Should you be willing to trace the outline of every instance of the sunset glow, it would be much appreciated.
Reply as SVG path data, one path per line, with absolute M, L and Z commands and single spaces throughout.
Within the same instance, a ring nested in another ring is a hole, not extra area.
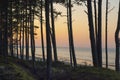
M 84 10 L 87 11 L 87 9 L 84 5 L 82 6 L 77 6 L 75 5 L 72 10 L 73 10 L 72 14 L 73 26 L 73 31 L 74 41 L 75 47 L 90 47 L 89 32 L 89 27 L 87 21 L 88 23 L 87 15 L 84 11 Z M 109 10 L 111 10 L 111 12 L 109 12 L 108 17 L 108 46 L 109 48 L 114 47 L 115 47 L 114 35 L 117 24 L 118 10 L 118 0 L 109 0 Z M 68 30 L 66 21 L 66 17 L 64 17 L 58 16 L 58 17 L 55 22 L 55 27 L 56 35 L 57 45 L 58 47 L 62 46 L 67 47 L 69 42 L 68 41 Z M 102 16 L 103 14 L 102 21 L 102 37 L 103 47 L 104 49 L 105 38 L 104 40 L 105 34 L 105 23 L 104 25 L 105 21 L 105 4 L 103 4 L 103 11 Z M 56 8 L 56 10 L 62 12 L 63 15 L 66 15 L 66 8 L 58 4 L 54 4 L 54 5 Z M 41 42 L 40 39 L 42 38 L 39 38 L 40 34 L 40 29 L 37 30 L 38 34 L 36 40 L 36 46 L 41 46 Z M 39 23 L 39 21 L 35 21 L 36 25 L 40 26 Z M 45 27 L 44 28 L 44 39 L 45 37 Z M 104 0 L 103 3 L 105 3 Z M 113 10 L 110 9 L 114 8 L 113 9 Z M 46 41 L 43 42 L 46 43 Z M 43 25 L 45 26 L 45 24 Z

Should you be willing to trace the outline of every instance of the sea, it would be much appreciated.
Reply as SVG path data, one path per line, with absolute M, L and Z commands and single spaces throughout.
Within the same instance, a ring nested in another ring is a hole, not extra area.
M 77 63 L 81 65 L 93 66 L 92 61 L 92 57 L 91 48 L 77 48 L 79 47 L 75 48 L 75 52 Z M 70 56 L 69 47 L 59 47 L 57 48 L 58 60 L 61 61 L 62 61 L 66 63 L 70 63 Z M 109 48 L 108 51 L 108 64 L 110 69 L 115 69 L 115 49 L 113 48 Z M 41 47 L 37 47 L 35 53 L 37 58 L 42 58 L 42 48 Z M 102 57 L 103 67 L 105 67 L 106 62 L 106 58 L 105 49 L 102 49 Z M 46 54 L 46 47 L 45 49 L 45 56 Z M 53 55 L 53 51 L 52 49 L 52 53 Z
M 77 63 L 77 64 L 82 65 L 93 66 L 92 61 L 92 57 L 91 48 L 81 48 L 77 47 L 75 48 L 75 52 Z M 57 50 L 58 60 L 69 64 L 70 62 L 70 56 L 69 47 L 57 47 Z M 109 64 L 108 68 L 111 69 L 115 70 L 115 48 L 108 48 L 108 66 Z M 36 47 L 35 50 L 35 55 L 37 61 L 42 60 L 42 48 L 40 47 Z M 102 52 L 102 57 L 103 67 L 105 67 L 106 61 L 105 49 L 103 47 Z M 31 57 L 31 49 L 29 49 L 30 55 L 30 59 Z M 45 57 L 46 55 L 46 48 L 44 48 L 45 52 Z M 53 48 L 52 50 L 52 55 L 53 55 Z M 24 54 L 25 52 L 25 47 L 24 49 Z M 54 59 L 53 56 L 52 56 L 52 59 Z

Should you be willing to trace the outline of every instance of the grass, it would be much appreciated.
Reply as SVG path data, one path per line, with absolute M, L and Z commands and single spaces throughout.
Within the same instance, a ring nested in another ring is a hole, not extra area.
M 85 79 L 86 80 L 92 80 L 92 77 L 94 79 L 95 77 L 95 80 L 120 80 L 120 73 L 117 72 L 109 69 L 99 68 L 84 66 L 79 66 L 79 67 L 72 71 L 72 73 L 71 73 L 74 78 L 77 78 L 75 77 L 81 75 L 81 76 L 83 80 Z
M 11 65 L 12 65 L 16 72 L 21 74 L 22 78 L 22 80 L 34 80 L 34 79 L 30 73 L 26 70 L 19 66 L 12 63 Z
M 4 63 L 4 59 L 3 61 L 1 57 L 0 58 L 1 62 L 0 60 L 0 80 L 35 80 L 35 79 L 30 72 L 24 69 L 22 68 L 24 67 L 19 66 L 16 64 L 12 62 L 11 61 L 10 59 L 8 63 Z
M 52 65 L 52 80 L 120 80 L 120 73 L 117 72 L 113 70 L 101 68 L 97 68 L 88 66 L 79 66 L 76 68 L 75 69 L 70 67 L 71 66 L 62 62 L 56 62 L 58 63 L 53 62 Z M 32 61 L 26 61 L 14 58 L 8 57 L 9 64 L 2 63 L 1 61 L 5 61 L 0 57 L 0 66 L 4 66 L 5 67 L 2 72 L 1 74 L 1 67 L 0 70 L 0 80 L 42 80 L 46 80 L 46 64 L 45 62 L 37 61 L 35 63 L 36 73 L 34 74 L 32 70 L 33 70 L 32 63 Z M 10 76 L 8 77 L 12 79 L 3 79 L 6 77 L 4 76 Z

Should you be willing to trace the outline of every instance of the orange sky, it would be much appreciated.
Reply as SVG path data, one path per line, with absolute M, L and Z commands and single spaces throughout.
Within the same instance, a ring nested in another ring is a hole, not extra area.
M 73 13 L 72 11 L 73 17 L 72 16 L 73 20 L 73 30 L 74 42 L 76 47 L 90 47 L 89 33 L 89 29 L 87 15 L 84 11 L 85 9 L 86 11 L 86 7 L 82 6 L 74 6 L 73 9 Z M 115 8 L 109 13 L 108 32 L 108 47 L 115 47 L 114 37 L 114 33 L 116 28 L 118 12 L 118 0 L 114 0 L 114 3 L 113 0 L 108 0 L 111 2 L 110 7 L 111 9 L 114 5 Z M 55 28 L 56 34 L 57 46 L 68 46 L 68 37 L 67 26 L 65 22 L 66 22 L 66 18 L 64 17 L 58 17 L 55 22 L 55 26 L 56 30 Z M 105 15 L 104 17 L 105 13 L 105 7 L 103 3 L 103 18 L 102 22 L 103 20 L 102 29 L 102 33 L 103 39 L 102 37 L 103 46 L 104 48 L 104 35 L 105 23 L 104 25 L 105 21 L 104 22 L 105 18 Z M 58 11 L 62 11 L 64 15 L 65 13 L 66 15 L 66 9 L 63 7 L 57 4 L 54 5 Z M 40 33 L 40 29 L 37 30 L 37 31 L 39 35 L 37 35 L 36 40 L 36 45 L 39 46 L 41 45 L 40 36 L 41 38 Z M 35 21 L 36 24 L 39 25 L 39 21 Z M 44 40 L 45 38 L 45 26 L 44 28 Z M 106 0 L 102 0 L 104 1 Z

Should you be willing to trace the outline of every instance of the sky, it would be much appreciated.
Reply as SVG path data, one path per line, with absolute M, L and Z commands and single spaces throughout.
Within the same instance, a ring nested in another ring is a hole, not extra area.
M 88 20 L 87 15 L 84 11 L 84 10 L 87 11 L 87 7 L 86 9 L 85 5 L 81 6 L 74 5 L 74 7 L 72 9 L 73 13 L 72 11 L 72 18 L 73 24 L 72 22 L 73 27 L 73 31 L 74 43 L 75 47 L 88 47 L 88 48 L 90 47 L 89 32 Z M 113 8 L 114 6 L 114 8 L 110 13 L 109 11 L 108 18 L 108 47 L 110 48 L 114 48 L 115 46 L 114 35 L 117 24 L 118 10 L 119 0 L 109 0 L 109 10 Z M 66 17 L 59 17 L 61 16 L 57 17 L 57 19 L 55 19 L 55 30 L 56 35 L 57 47 L 68 47 L 69 44 L 68 39 L 68 33 L 66 21 Z M 104 39 L 105 35 L 105 1 L 107 0 L 103 0 L 102 15 L 103 16 L 102 19 L 102 45 L 104 49 L 105 37 Z M 58 11 L 61 11 L 63 15 L 66 15 L 66 8 L 61 5 L 57 4 L 54 4 L 54 8 Z M 41 39 L 40 28 L 35 31 L 38 33 L 38 34 L 35 39 L 36 39 L 36 46 L 41 46 Z M 46 45 L 46 41 L 45 39 L 46 37 L 45 32 L 46 34 L 45 29 L 45 24 L 43 25 L 44 27 L 44 41 Z M 39 21 L 36 20 L 35 23 L 36 25 L 40 26 Z

